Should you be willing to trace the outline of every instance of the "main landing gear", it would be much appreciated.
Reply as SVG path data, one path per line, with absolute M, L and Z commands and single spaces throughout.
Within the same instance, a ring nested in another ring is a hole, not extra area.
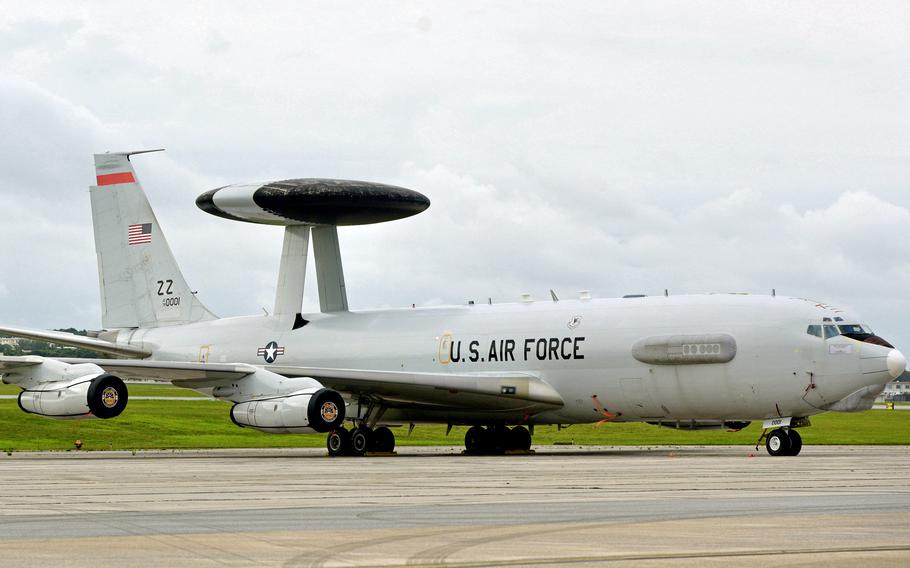
M 789 428 L 786 429 L 778 428 L 765 435 L 765 443 L 768 454 L 772 456 L 795 456 L 800 453 L 802 446 L 802 442 L 801 437 L 795 429 Z
M 395 435 L 388 427 L 381 427 L 374 429 L 361 425 L 349 431 L 341 427 L 329 433 L 327 439 L 327 448 L 330 456 L 341 456 L 345 455 L 362 456 L 369 452 L 384 453 L 391 453 L 395 447 Z
M 326 445 L 330 456 L 363 456 L 369 453 L 392 453 L 395 447 L 395 435 L 388 427 L 371 428 L 361 425 L 349 430 L 341 426 L 328 434 Z M 495 425 L 484 427 L 475 425 L 468 429 L 465 436 L 465 453 L 473 455 L 490 455 L 501 454 L 507 451 L 529 451 L 533 440 L 530 431 L 524 426 L 507 427 L 503 425 Z
M 496 425 L 485 427 L 475 425 L 468 429 L 465 436 L 465 448 L 467 454 L 478 455 L 500 454 L 510 450 L 526 451 L 530 449 L 532 441 L 532 436 L 528 429 L 523 426 L 517 426 L 510 428 L 503 425 Z

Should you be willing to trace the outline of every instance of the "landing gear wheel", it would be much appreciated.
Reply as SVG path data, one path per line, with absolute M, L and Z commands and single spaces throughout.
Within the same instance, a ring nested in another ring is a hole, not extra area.
M 789 429 L 788 434 L 790 442 L 790 447 L 788 455 L 795 456 L 799 454 L 801 450 L 802 446 L 802 440 L 800 434 L 794 429 Z
M 504 425 L 498 424 L 490 426 L 486 430 L 487 434 L 486 443 L 486 447 L 483 449 L 484 453 L 495 455 L 504 453 L 505 450 L 510 449 L 511 445 L 511 432 L 509 428 Z
M 767 435 L 766 442 L 766 448 L 769 455 L 774 456 L 790 455 L 791 443 L 791 439 L 787 431 L 780 429 L 776 429 Z
M 340 427 L 328 434 L 327 441 L 327 448 L 330 456 L 340 456 L 350 454 L 351 442 L 351 435 L 344 427 Z
M 372 436 L 372 432 L 369 428 L 363 427 L 358 427 L 351 433 L 351 452 L 353 455 L 364 456 L 370 447 L 370 443 Z
M 509 449 L 522 450 L 526 451 L 530 449 L 532 442 L 532 438 L 528 429 L 522 426 L 516 426 L 509 431 Z
M 487 432 L 482 426 L 473 426 L 468 429 L 465 435 L 465 444 L 466 452 L 470 454 L 479 454 L 484 452 L 487 445 L 486 441 L 488 436 Z
M 371 450 L 376 452 L 391 453 L 395 447 L 395 437 L 393 432 L 387 427 L 381 427 L 374 430 L 372 434 Z

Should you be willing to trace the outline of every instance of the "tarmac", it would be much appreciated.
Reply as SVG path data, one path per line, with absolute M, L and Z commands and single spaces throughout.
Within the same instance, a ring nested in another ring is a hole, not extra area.
M 460 455 L 460 447 L 400 448 L 394 457 L 327 458 L 324 450 L 302 449 L 111 452 L 18 453 L 0 455 L 0 565 L 5 566 L 459 566 L 835 566 L 901 566 L 910 562 L 910 447 L 806 446 L 798 458 L 773 457 L 749 447 L 587 447 L 545 446 L 530 455 L 479 457 Z

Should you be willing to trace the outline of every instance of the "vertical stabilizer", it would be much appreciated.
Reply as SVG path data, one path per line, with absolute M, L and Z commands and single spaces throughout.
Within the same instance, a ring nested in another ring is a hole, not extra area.
M 95 241 L 98 263 L 102 310 L 102 324 L 106 329 L 166 326 L 215 319 L 214 315 L 195 297 L 182 275 L 131 164 L 129 156 L 142 152 L 101 153 L 94 156 L 98 184 L 90 188 Z

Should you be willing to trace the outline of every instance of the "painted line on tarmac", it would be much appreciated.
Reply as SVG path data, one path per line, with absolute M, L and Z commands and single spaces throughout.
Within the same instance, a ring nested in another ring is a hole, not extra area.
M 889 546 L 791 549 L 713 551 L 680 553 L 652 554 L 599 555 L 571 557 L 560 557 L 490 561 L 476 561 L 456 562 L 372 565 L 367 568 L 437 568 L 441 566 L 448 568 L 493 568 L 517 566 L 581 564 L 599 562 L 655 561 L 670 560 L 740 558 L 768 556 L 788 556 L 834 554 L 849 554 L 879 552 L 897 552 L 910 551 L 910 544 Z

